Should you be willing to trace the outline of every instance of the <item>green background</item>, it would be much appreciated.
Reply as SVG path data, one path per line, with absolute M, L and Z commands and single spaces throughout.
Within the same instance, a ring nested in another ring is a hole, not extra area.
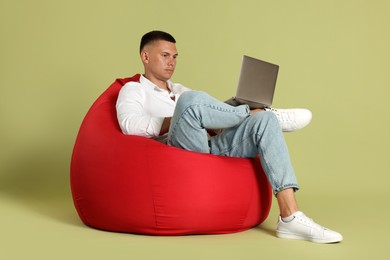
M 300 0 L 182 1 L 178 0 L 140 1 L 121 0 L 100 1 L 0 0 L 0 11 L 0 259 L 267 259 L 366 259 L 372 257 L 383 259 L 386 252 L 389 228 L 388 183 L 389 112 L 390 24 L 390 2 L 386 0 Z M 302 190 L 297 195 L 302 210 L 319 222 L 342 233 L 345 239 L 341 244 L 321 245 L 306 242 L 277 239 L 274 234 L 278 214 L 276 204 L 266 222 L 259 227 L 238 234 L 211 236 L 155 237 L 104 232 L 88 228 L 81 223 L 73 207 L 69 186 L 69 168 L 72 149 L 81 121 L 91 104 L 115 78 L 130 76 L 143 70 L 138 55 L 139 41 L 144 32 L 159 28 L 172 33 L 178 42 L 179 60 L 173 80 L 194 89 L 204 90 L 222 100 L 234 96 L 242 54 L 250 55 L 281 65 L 273 107 L 307 107 L 313 111 L 313 120 L 310 126 L 298 132 L 285 135 Z

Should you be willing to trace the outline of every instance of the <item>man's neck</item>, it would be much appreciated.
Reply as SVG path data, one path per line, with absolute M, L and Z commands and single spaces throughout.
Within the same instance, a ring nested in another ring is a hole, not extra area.
M 159 80 L 156 78 L 149 75 L 145 73 L 144 75 L 143 73 L 143 76 L 158 87 L 165 90 L 169 91 L 168 84 L 168 82 L 167 81 Z

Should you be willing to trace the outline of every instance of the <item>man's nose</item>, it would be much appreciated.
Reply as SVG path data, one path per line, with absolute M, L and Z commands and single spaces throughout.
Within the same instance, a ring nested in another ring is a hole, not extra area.
M 173 58 L 170 58 L 168 62 L 168 65 L 171 66 L 175 66 L 176 62 L 177 61 Z

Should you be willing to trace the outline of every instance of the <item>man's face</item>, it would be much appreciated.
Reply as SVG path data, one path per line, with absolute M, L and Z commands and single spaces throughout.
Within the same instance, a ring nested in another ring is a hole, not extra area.
M 178 55 L 175 44 L 167 41 L 160 40 L 151 43 L 147 45 L 141 53 L 141 57 L 145 67 L 145 73 L 149 76 L 160 81 L 165 81 L 169 80 L 172 76 L 174 72 L 176 65 L 176 59 Z

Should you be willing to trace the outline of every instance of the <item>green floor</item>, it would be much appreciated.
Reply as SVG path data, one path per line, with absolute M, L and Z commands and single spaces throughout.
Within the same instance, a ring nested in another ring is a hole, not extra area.
M 277 216 L 274 206 L 268 219 L 261 225 L 245 232 L 225 235 L 206 235 L 170 237 L 160 237 L 104 232 L 86 227 L 80 221 L 73 207 L 69 194 L 65 192 L 62 196 L 43 199 L 44 193 L 38 201 L 17 195 L 13 196 L 9 193 L 0 197 L 1 212 L 0 217 L 0 257 L 7 260 L 20 259 L 263 259 L 267 257 L 271 259 L 329 259 L 369 259 L 374 256 L 381 260 L 388 250 L 388 237 L 386 233 L 389 229 L 389 223 L 383 220 L 383 211 L 379 212 L 378 207 L 381 203 L 379 194 L 374 194 L 370 196 L 356 195 L 349 197 L 335 195 L 331 196 L 318 195 L 309 199 L 299 195 L 302 208 L 307 208 L 306 212 L 317 221 L 340 232 L 344 235 L 344 242 L 337 244 L 316 244 L 308 242 L 287 240 L 276 238 L 274 232 Z

